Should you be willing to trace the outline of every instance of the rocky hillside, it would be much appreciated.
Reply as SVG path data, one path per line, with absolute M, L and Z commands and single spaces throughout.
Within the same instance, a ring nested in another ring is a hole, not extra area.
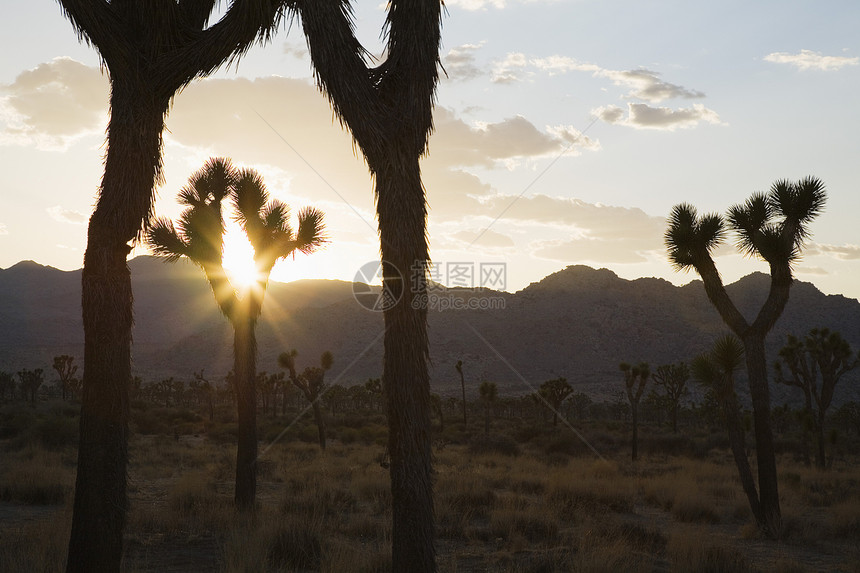
M 484 290 L 442 289 L 434 291 L 441 302 L 457 301 L 458 310 L 431 310 L 429 316 L 433 365 L 431 375 L 434 390 L 449 394 L 460 386 L 453 364 L 463 359 L 466 378 L 475 393 L 481 379 L 496 381 L 503 392 L 525 393 L 549 378 L 562 376 L 593 395 L 608 396 L 620 389 L 617 363 L 646 361 L 654 365 L 688 359 L 703 351 L 725 328 L 697 280 L 680 288 L 660 279 L 625 280 L 606 270 L 572 265 L 514 294 Z M 215 379 L 221 379 L 232 363 L 232 331 L 217 309 L 202 272 L 188 263 L 165 264 L 148 256 L 130 261 L 135 292 L 134 371 L 148 381 L 170 376 L 190 379 L 193 372 L 203 369 Z M 260 370 L 276 371 L 276 356 L 283 350 L 297 348 L 300 367 L 314 363 L 324 350 L 332 350 L 336 360 L 328 379 L 348 385 L 381 375 L 383 321 L 380 313 L 365 309 L 354 300 L 352 282 L 312 280 L 270 284 L 258 333 Z M 51 357 L 65 352 L 83 358 L 83 335 L 80 314 L 80 271 L 65 272 L 24 261 L 0 273 L 0 371 L 40 367 L 50 372 Z M 840 296 L 824 295 L 810 283 L 797 282 L 787 309 L 769 337 L 769 356 L 773 359 L 788 333 L 803 334 L 813 327 L 822 326 L 841 332 L 855 349 L 860 348 L 860 302 Z M 750 319 L 765 297 L 770 277 L 756 272 L 727 287 L 730 294 Z M 860 376 L 855 373 L 841 383 L 840 400 L 860 397 Z M 774 390 L 776 404 L 792 393 L 781 387 Z

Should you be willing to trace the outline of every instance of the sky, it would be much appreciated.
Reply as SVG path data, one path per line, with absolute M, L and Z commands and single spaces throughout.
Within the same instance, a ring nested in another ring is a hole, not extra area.
M 778 180 L 818 176 L 829 193 L 824 213 L 811 224 L 812 235 L 795 275 L 829 293 L 860 298 L 860 195 L 857 191 L 860 172 L 860 105 L 860 5 L 855 1 L 805 1 L 715 2 L 614 0 L 447 0 L 442 32 L 442 66 L 430 153 L 421 163 L 430 211 L 429 233 L 434 279 L 450 286 L 491 286 L 513 292 L 574 263 L 610 269 L 623 278 L 658 277 L 683 285 L 697 276 L 674 271 L 662 243 L 666 217 L 675 203 L 688 202 L 702 212 L 722 212 Z M 258 169 L 272 195 L 297 209 L 312 204 L 325 212 L 329 241 L 322 251 L 285 260 L 277 265 L 272 279 L 321 278 L 351 280 L 379 255 L 372 185 L 365 165 L 316 88 L 300 25 L 285 27 L 268 46 L 256 47 L 237 65 L 195 82 L 176 97 L 167 120 L 164 151 L 165 182 L 158 190 L 156 214 L 174 218 L 182 211 L 174 199 L 191 174 L 211 156 L 230 156 L 236 165 Z M 101 177 L 110 84 L 94 50 L 80 43 L 55 1 L 18 2 L 0 22 L 0 161 L 5 175 L 0 192 L 0 269 L 27 259 L 66 270 L 81 268 L 87 227 Z M 383 2 L 355 2 L 358 36 L 373 54 L 382 54 Z M 737 254 L 730 241 L 716 252 L 716 263 L 727 283 L 767 266 Z M 234 227 L 228 239 L 231 254 L 242 241 Z M 504 274 L 482 275 L 482 269 L 503 265 Z M 148 253 L 145 246 L 137 246 L 131 256 Z

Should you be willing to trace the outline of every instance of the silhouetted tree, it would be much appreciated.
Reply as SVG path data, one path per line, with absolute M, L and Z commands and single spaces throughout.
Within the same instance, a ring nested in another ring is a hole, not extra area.
M 833 416 L 834 422 L 847 433 L 854 432 L 860 437 L 860 403 L 854 401 L 850 401 L 839 407 Z
M 760 499 L 746 453 L 743 422 L 734 385 L 734 374 L 744 363 L 744 349 L 742 344 L 735 336 L 725 335 L 717 340 L 709 353 L 698 356 L 692 363 L 692 374 L 695 380 L 708 389 L 708 394 L 718 404 L 728 435 L 730 445 L 742 485 L 749 502 L 752 513 L 758 524 L 763 520 Z
M 376 404 L 383 398 L 383 387 L 381 378 L 369 378 L 365 383 L 365 388 L 369 394 L 372 410 L 376 410 Z
M 299 388 L 312 407 L 318 431 L 319 444 L 322 450 L 326 450 L 326 437 L 325 420 L 321 408 L 320 399 L 326 388 L 324 378 L 325 374 L 331 367 L 333 363 L 333 354 L 327 350 L 321 355 L 319 367 L 308 367 L 300 374 L 296 373 L 295 357 L 299 354 L 294 348 L 290 352 L 284 352 L 279 355 L 278 362 L 279 366 L 288 370 L 290 374 L 290 379 L 297 388 Z
M 573 393 L 573 389 L 565 378 L 562 377 L 549 380 L 541 384 L 539 388 L 537 402 L 541 399 L 550 406 L 553 416 L 553 426 L 557 426 L 558 416 L 562 403 Z
M 676 364 L 660 365 L 652 376 L 655 385 L 663 389 L 666 401 L 670 408 L 673 433 L 677 433 L 678 410 L 681 399 L 689 393 L 686 384 L 690 376 L 688 367 L 683 361 Z
M 301 2 L 297 4 L 318 84 L 328 97 L 336 114 L 349 128 L 368 165 L 375 182 L 383 270 L 384 287 L 396 302 L 385 309 L 384 365 L 382 377 L 387 403 L 392 501 L 392 567 L 393 571 L 435 572 L 435 559 L 430 426 L 427 315 L 426 295 L 429 254 L 426 233 L 427 205 L 418 162 L 428 146 L 438 73 L 442 1 L 434 0 L 391 1 L 385 22 L 386 58 L 377 68 L 367 67 L 365 50 L 355 36 L 349 0 Z M 411 273 L 410 281 L 403 281 L 406 273 Z
M 496 383 L 483 381 L 479 388 L 479 393 L 481 401 L 484 403 L 485 409 L 485 434 L 489 435 L 490 421 L 490 416 L 492 404 L 495 402 L 498 396 Z
M 568 403 L 571 407 L 577 420 L 582 421 L 587 417 L 588 408 L 590 407 L 593 402 L 590 396 L 581 392 L 573 392 L 568 400 Z
M 328 387 L 328 388 L 323 395 L 323 399 L 327 407 L 333 416 L 344 409 L 344 404 L 347 403 L 348 397 L 348 392 L 346 388 L 339 384 L 335 384 Z
M 199 394 L 205 402 L 207 406 L 208 416 L 210 422 L 214 421 L 214 405 L 215 389 L 211 382 L 204 377 L 204 371 L 202 368 L 200 371 L 194 373 L 195 381 L 199 384 L 197 386 Z
M 442 400 L 438 393 L 432 393 L 430 397 L 431 401 L 431 407 L 433 412 L 438 416 L 440 423 L 440 433 L 444 431 L 444 417 L 442 404 Z
M 19 384 L 23 398 L 30 400 L 31 404 L 35 404 L 37 393 L 44 381 L 42 368 L 33 370 L 23 369 L 17 373 L 19 380 Z
M 10 372 L 0 371 L 0 399 L 4 399 L 7 392 L 10 394 L 10 400 L 14 400 L 15 386 L 16 386 L 14 377 Z
M 462 360 L 458 360 L 456 364 L 455 363 L 455 368 L 459 375 L 461 383 L 462 397 L 462 408 L 463 414 L 464 428 L 467 428 L 467 405 L 465 389 L 465 384 L 463 370 L 463 364 Z
M 619 364 L 619 369 L 623 372 L 624 378 L 626 396 L 629 401 L 632 425 L 632 461 L 638 460 L 638 406 L 650 375 L 649 365 L 643 362 L 635 366 L 623 362 Z
M 67 355 L 54 356 L 52 367 L 59 375 L 63 401 L 67 398 L 67 394 L 71 392 L 74 378 L 78 368 L 78 365 L 73 365 L 74 357 Z
M 187 257 L 204 271 L 220 310 L 231 323 L 234 333 L 234 383 L 238 415 L 238 434 L 235 499 L 239 508 L 252 509 L 255 501 L 257 444 L 256 427 L 256 325 L 262 311 L 262 306 L 270 274 L 276 262 L 298 251 L 308 254 L 317 249 L 324 240 L 322 233 L 322 212 L 312 208 L 305 208 L 298 214 L 299 226 L 295 232 L 289 224 L 289 207 L 277 200 L 270 200 L 261 176 L 253 169 L 235 170 L 228 159 L 213 158 L 190 177 L 188 185 L 179 192 L 180 203 L 185 207 L 176 226 L 169 219 L 157 219 L 147 233 L 147 239 L 155 254 L 171 262 Z M 226 196 L 230 198 L 237 212 L 236 218 L 245 232 L 254 250 L 254 262 L 257 275 L 253 284 L 241 289 L 236 288 L 227 276 L 222 263 L 222 247 L 224 228 L 221 203 Z
M 95 210 L 90 220 L 82 276 L 82 309 L 85 342 L 83 384 L 75 498 L 67 564 L 67 572 L 119 571 L 126 509 L 126 480 L 128 425 L 128 384 L 131 377 L 132 289 L 126 258 L 150 216 L 156 184 L 161 180 L 162 135 L 169 106 L 176 93 L 197 77 L 206 76 L 228 60 L 238 58 L 257 38 L 268 39 L 277 27 L 283 4 L 273 0 L 245 0 L 233 2 L 221 20 L 210 27 L 209 18 L 217 3 L 213 0 L 180 0 L 163 3 L 73 0 L 58 0 L 80 39 L 97 49 L 110 78 L 110 115 L 104 173 Z
M 671 212 L 665 238 L 670 260 L 678 270 L 695 269 L 702 279 L 707 296 L 729 328 L 743 342 L 753 411 L 761 509 L 759 526 L 774 536 L 779 529 L 781 521 L 776 464 L 770 416 L 770 399 L 764 341 L 766 336 L 782 313 L 788 300 L 792 281 L 792 264 L 799 258 L 805 239 L 810 235 L 809 224 L 822 211 L 826 195 L 823 183 L 819 179 L 808 177 L 795 183 L 785 180 L 775 182 L 768 193 L 755 193 L 743 204 L 730 207 L 725 219 L 717 213 L 698 217 L 695 208 L 688 204 L 676 205 Z M 746 255 L 763 259 L 769 264 L 771 279 L 770 290 L 754 321 L 750 324 L 728 296 L 710 252 L 724 241 L 727 223 L 737 235 L 737 248 Z
M 816 466 L 824 469 L 826 465 L 824 428 L 826 413 L 831 404 L 836 384 L 843 375 L 860 365 L 860 355 L 855 355 L 847 341 L 838 333 L 824 329 L 812 329 L 802 341 L 792 335 L 788 335 L 787 343 L 779 352 L 780 361 L 775 362 L 776 382 L 802 389 L 805 399 L 805 411 L 812 421 L 817 443 Z M 783 373 L 783 362 L 788 372 Z

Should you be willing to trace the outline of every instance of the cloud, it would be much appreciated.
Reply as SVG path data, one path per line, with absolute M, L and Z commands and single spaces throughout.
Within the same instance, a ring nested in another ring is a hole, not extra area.
M 633 89 L 626 97 L 632 97 L 655 103 L 668 99 L 676 98 L 695 99 L 706 97 L 703 92 L 689 89 L 660 79 L 660 73 L 643 68 L 628 70 L 615 70 L 602 68 L 594 64 L 583 63 L 569 57 L 557 55 L 529 60 L 530 64 L 539 70 L 547 72 L 551 76 L 575 71 L 590 72 L 595 77 L 610 79 L 614 85 Z
M 659 73 L 643 68 L 631 70 L 617 70 L 605 69 L 593 64 L 582 63 L 572 58 L 556 55 L 548 57 L 530 60 L 530 64 L 542 71 L 548 72 L 551 76 L 574 71 L 592 72 L 593 76 L 609 79 L 617 86 L 627 87 L 633 90 L 626 96 L 644 100 L 653 103 L 658 103 L 664 100 L 673 98 L 696 99 L 706 97 L 703 92 L 689 89 L 662 80 Z
M 445 5 L 446 8 L 458 8 L 469 11 L 474 11 L 485 10 L 489 8 L 502 9 L 506 8 L 508 4 L 505 0 L 446 0 Z M 518 4 L 555 3 L 563 0 L 518 0 Z
M 0 135 L 0 142 L 35 144 L 44 147 L 65 148 L 76 137 L 104 130 L 107 117 L 109 88 L 108 81 L 98 70 L 66 57 L 60 57 L 19 74 L 11 84 L 0 87 L 0 120 L 5 125 Z
M 181 150 L 190 165 L 176 177 L 176 166 L 171 166 L 170 177 L 161 195 L 172 199 L 191 171 L 199 167 L 198 161 L 209 156 L 230 156 L 237 165 L 254 165 L 265 177 L 271 194 L 297 207 L 309 203 L 320 205 L 338 229 L 354 220 L 353 207 L 373 226 L 373 203 L 372 182 L 365 165 L 346 131 L 335 121 L 330 106 L 310 80 L 273 77 L 260 78 L 208 79 L 191 85 L 174 101 L 165 138 L 168 149 Z M 471 170 L 525 164 L 538 159 L 599 149 L 599 143 L 569 124 L 539 127 L 520 115 L 493 122 L 466 122 L 452 109 L 438 107 L 435 113 L 436 130 L 431 141 L 431 154 L 422 161 L 432 224 L 451 223 L 453 240 L 471 242 L 479 234 L 473 221 L 471 231 L 462 231 L 462 221 L 474 216 L 495 217 L 516 197 L 500 195 Z M 542 196 L 519 199 L 502 217 L 526 228 L 549 221 L 569 233 L 601 238 L 637 226 L 630 218 L 623 221 L 607 214 L 613 209 Z M 73 129 L 45 122 L 35 112 L 31 123 L 47 132 L 72 133 L 91 124 L 98 105 L 84 106 L 84 98 L 74 92 L 82 88 L 86 95 L 105 83 L 97 70 L 69 61 L 54 61 L 39 68 L 55 79 L 66 66 L 86 82 L 62 82 L 64 90 L 55 89 L 54 79 L 39 80 L 36 85 L 49 86 L 69 101 L 80 101 L 87 113 L 80 116 Z M 486 248 L 511 248 L 513 239 L 492 228 L 483 235 L 475 246 Z M 46 212 L 57 221 L 85 225 L 86 215 L 55 205 Z M 21 94 L 27 81 L 18 82 Z M 374 237 L 373 229 L 361 236 Z M 172 203 L 160 202 L 169 209 Z M 469 62 L 468 54 L 460 61 Z
M 539 258 L 560 261 L 567 264 L 586 262 L 597 264 L 633 264 L 647 262 L 664 251 L 663 236 L 666 222 L 663 217 L 651 216 L 640 209 L 589 203 L 576 199 L 539 196 L 527 198 L 523 205 L 514 205 L 509 211 L 511 218 L 530 219 L 540 223 L 551 223 L 564 225 L 570 236 L 566 238 L 532 242 L 532 255 Z
M 485 10 L 489 7 L 499 9 L 503 9 L 507 6 L 505 0 L 447 0 L 444 5 L 449 8 L 460 8 L 469 11 Z
M 525 200 L 523 205 L 515 204 L 508 212 L 511 218 L 531 219 L 536 222 L 562 224 L 573 235 L 569 238 L 540 241 L 532 244 L 533 255 L 540 258 L 562 261 L 566 263 L 588 261 L 595 263 L 640 263 L 648 260 L 648 256 L 663 250 L 663 234 L 666 219 L 649 215 L 639 209 L 588 203 L 577 199 L 557 198 L 538 195 Z
M 666 107 L 652 107 L 646 104 L 628 103 L 628 108 L 625 117 L 625 111 L 619 106 L 606 106 L 597 108 L 591 112 L 607 123 L 632 127 L 638 129 L 672 130 L 697 127 L 701 122 L 723 125 L 717 113 L 701 104 L 695 104 L 691 107 L 674 109 Z
M 462 81 L 476 78 L 484 74 L 483 70 L 475 64 L 476 59 L 475 54 L 482 48 L 482 44 L 465 44 L 451 49 L 445 57 L 443 62 L 443 66 L 447 75 L 448 79 L 455 81 Z
M 663 233 L 665 229 L 665 221 L 663 217 L 650 216 L 640 209 L 590 203 L 575 198 L 555 197 L 538 194 L 531 196 L 517 198 L 505 195 L 497 195 L 484 201 L 484 205 L 487 213 L 503 213 L 499 218 L 517 221 L 527 221 L 542 224 L 554 224 L 570 228 L 581 237 L 622 239 L 630 236 L 647 246 L 644 250 L 662 249 Z
M 46 210 L 50 217 L 59 222 L 67 223 L 77 225 L 85 225 L 87 222 L 87 216 L 76 211 L 66 209 L 58 205 L 57 206 L 51 207 Z
M 764 60 L 769 62 L 792 65 L 802 71 L 810 70 L 835 71 L 847 66 L 852 66 L 860 64 L 860 57 L 825 56 L 818 52 L 802 49 L 798 54 L 792 54 L 785 52 L 776 52 L 765 55 Z
M 563 152 L 578 154 L 584 149 L 595 150 L 600 148 L 600 143 L 589 138 L 572 126 L 547 126 L 543 132 L 524 117 L 519 115 L 496 122 L 479 122 L 469 125 L 449 109 L 439 107 L 436 111 L 436 131 L 431 141 L 432 150 L 428 162 L 449 167 L 463 167 L 472 166 L 491 167 L 500 162 L 510 162 L 517 159 L 553 156 Z
M 627 96 L 637 98 L 654 103 L 658 103 L 664 100 L 676 98 L 692 99 L 705 97 L 704 92 L 690 90 L 681 86 L 664 81 L 659 78 L 659 73 L 644 69 L 637 69 L 627 71 L 601 70 L 595 73 L 596 76 L 609 78 L 616 86 L 627 86 L 634 90 Z
M 816 243 L 807 246 L 804 250 L 804 254 L 809 256 L 818 255 L 825 255 L 840 260 L 860 260 L 860 246 L 851 244 L 840 246 Z
M 502 60 L 494 63 L 491 78 L 492 83 L 498 83 L 505 84 L 523 81 L 532 74 L 527 69 L 529 62 L 524 53 L 510 53 Z
M 515 243 L 510 236 L 486 228 L 479 230 L 464 230 L 452 234 L 451 237 L 465 243 L 469 246 L 487 247 L 494 248 L 501 248 L 514 247 Z
M 291 56 L 297 59 L 302 60 L 310 56 L 309 55 L 306 45 L 298 43 L 285 42 L 283 46 L 283 53 Z
M 0 236 L 9 234 L 8 229 L 5 224 L 0 223 Z
M 582 63 L 572 58 L 558 55 L 554 55 L 544 58 L 530 59 L 530 63 L 539 70 L 548 72 L 551 75 L 557 75 L 574 71 L 600 72 L 601 68 L 593 64 Z
M 830 273 L 824 269 L 820 267 L 811 267 L 802 266 L 795 269 L 798 274 L 814 275 L 819 276 L 829 275 Z
M 635 241 L 594 239 L 585 238 L 566 241 L 559 240 L 539 242 L 533 245 L 533 256 L 540 258 L 560 261 L 568 264 L 589 262 L 599 264 L 632 264 L 645 262 L 649 260 L 645 253 L 638 250 Z

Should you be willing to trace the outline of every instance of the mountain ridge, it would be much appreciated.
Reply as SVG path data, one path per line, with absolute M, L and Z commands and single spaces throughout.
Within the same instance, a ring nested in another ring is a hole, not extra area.
M 549 378 L 564 376 L 580 390 L 607 397 L 620 389 L 617 363 L 647 361 L 653 365 L 690 359 L 707 349 L 713 340 L 727 329 L 706 297 L 700 280 L 678 287 L 661 278 L 622 279 L 610 270 L 572 264 L 514 293 L 477 289 L 448 289 L 437 285 L 432 291 L 437 302 L 456 303 L 461 310 L 428 310 L 431 350 L 431 384 L 436 392 L 453 393 L 460 383 L 453 364 L 462 359 L 469 391 L 475 393 L 481 380 L 494 380 L 504 392 L 528 393 Z M 135 298 L 134 372 L 148 382 L 172 376 L 185 380 L 201 369 L 218 381 L 232 366 L 232 333 L 228 322 L 219 314 L 204 274 L 187 260 L 169 264 L 145 255 L 129 261 Z M 299 367 L 315 364 L 323 350 L 332 350 L 336 363 L 326 380 L 350 385 L 381 375 L 383 316 L 360 306 L 353 297 L 353 283 L 334 280 L 305 280 L 288 283 L 270 282 L 258 331 L 260 371 L 277 371 L 277 354 L 297 347 Z M 51 379 L 51 357 L 65 353 L 83 359 L 83 332 L 80 315 L 80 271 L 64 271 L 24 260 L 0 272 L 0 370 L 16 371 L 22 368 L 43 368 Z M 824 326 L 840 332 L 856 350 L 860 347 L 860 302 L 840 295 L 824 295 L 813 284 L 796 281 L 786 310 L 768 338 L 768 358 L 772 363 L 787 334 L 804 335 L 810 328 Z M 767 294 L 769 275 L 755 272 L 726 287 L 741 312 L 751 321 Z M 858 399 L 857 372 L 841 383 L 843 398 Z M 775 403 L 793 392 L 784 387 L 773 387 Z

